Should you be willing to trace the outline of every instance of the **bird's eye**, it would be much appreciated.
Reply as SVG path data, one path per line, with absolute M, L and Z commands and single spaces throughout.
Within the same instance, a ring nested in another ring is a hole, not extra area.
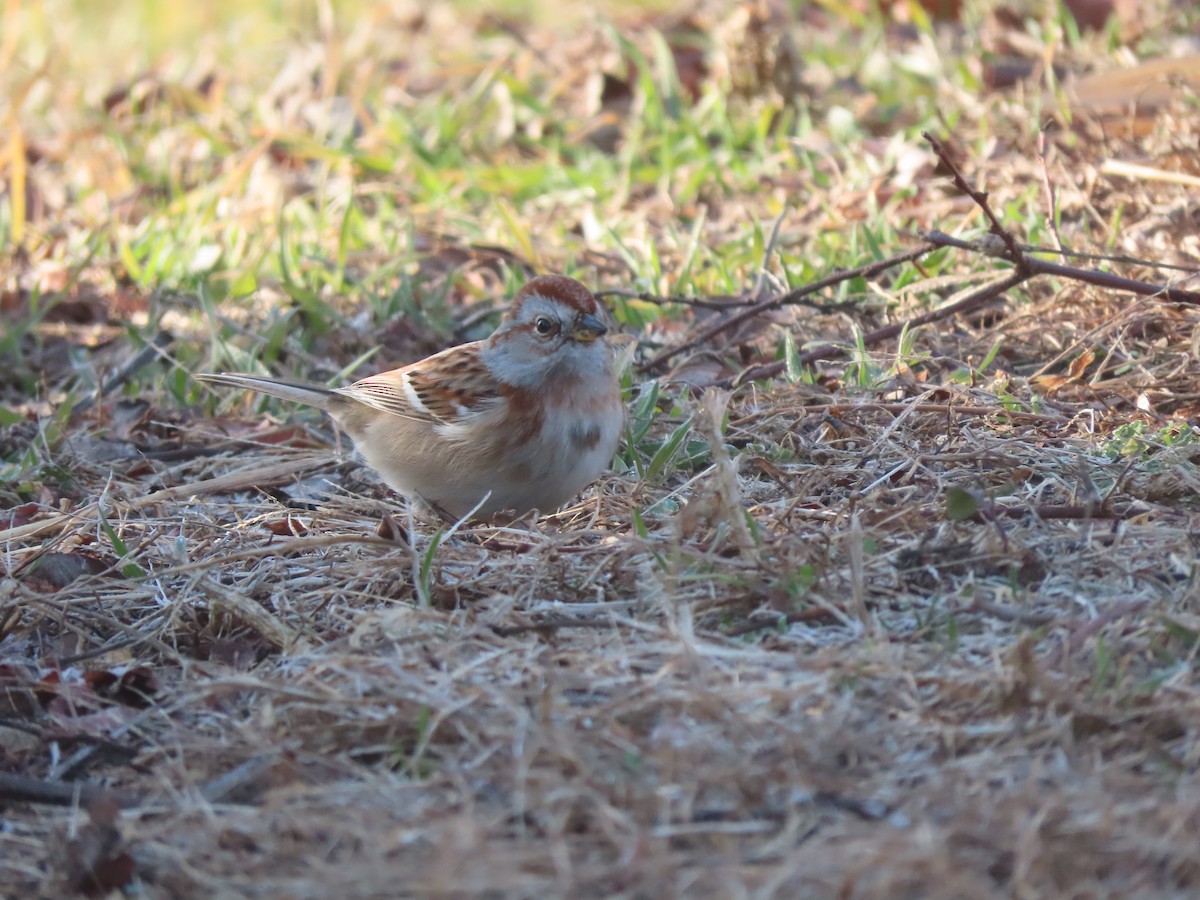
M 550 317 L 542 316 L 536 319 L 534 324 L 536 332 L 542 336 L 548 336 L 555 332 L 556 328 L 556 324 Z

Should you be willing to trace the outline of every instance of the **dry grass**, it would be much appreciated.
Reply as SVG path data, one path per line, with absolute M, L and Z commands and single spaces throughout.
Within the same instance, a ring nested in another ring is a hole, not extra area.
M 0 766 L 43 783 L 99 784 L 128 803 L 120 815 L 9 801 L 0 830 L 0 894 L 57 897 L 93 858 L 130 857 L 139 892 L 152 897 L 628 896 L 769 897 L 1191 896 L 1200 891 L 1200 739 L 1198 546 L 1200 309 L 1039 279 L 974 316 L 918 330 L 892 348 L 857 352 L 852 334 L 926 310 L 1002 264 L 954 255 L 853 288 L 851 309 L 786 308 L 679 361 L 649 402 L 651 377 L 631 389 L 631 447 L 577 505 L 531 524 L 445 528 L 417 518 L 348 456 L 322 420 L 282 428 L 241 406 L 233 418 L 212 416 L 212 397 L 172 386 L 171 368 L 72 412 L 72 372 L 44 368 L 35 402 L 19 375 L 58 339 L 86 352 L 86 335 L 30 313 L 28 289 L 55 259 L 114 303 L 127 291 L 142 336 L 164 322 L 143 315 L 150 291 L 117 274 L 118 262 L 56 256 L 48 238 L 19 261 L 6 317 L 29 332 L 2 398 L 19 416 L 0 436 L 14 478 L 0 542 Z M 603 250 L 559 223 L 570 192 L 519 209 L 535 248 L 486 202 L 435 213 L 415 199 L 410 214 L 423 228 L 442 215 L 446 244 L 410 246 L 423 314 L 340 321 L 355 306 L 326 283 L 288 300 L 279 274 L 262 272 L 253 302 L 201 303 L 210 282 L 152 300 L 177 337 L 168 355 L 183 370 L 235 351 L 328 378 L 384 334 L 389 357 L 419 355 L 476 319 L 509 274 L 470 242 L 489 242 L 560 265 L 568 257 L 597 285 L 720 295 L 720 271 L 749 288 L 766 251 L 756 225 L 786 212 L 768 268 L 776 278 L 869 258 L 846 213 L 902 245 L 892 227 L 955 227 L 978 216 L 968 201 L 942 193 L 930 166 L 905 188 L 876 139 L 859 133 L 836 159 L 814 150 L 807 206 L 771 165 L 729 179 L 782 178 L 761 197 L 740 189 L 712 197 L 699 242 L 718 273 L 698 271 L 661 180 L 595 201 L 614 216 Z M 1177 182 L 1101 174 L 1110 158 L 1195 176 L 1195 95 L 1183 90 L 1129 134 L 1086 114 L 1062 133 L 1048 164 L 1068 244 L 1200 267 L 1195 191 Z M 963 162 L 1021 238 L 1048 242 L 1037 157 L 1020 96 L 998 91 L 981 100 L 953 81 Z M 844 345 L 848 356 L 793 379 L 751 382 L 724 396 L 704 386 L 783 353 L 785 332 Z M 647 359 L 722 313 L 627 303 L 616 311 Z M 512 34 L 478 25 L 481 66 L 498 59 L 567 72 L 541 98 L 574 126 L 580 74 L 552 55 L 535 63 Z M 269 166 L 245 144 L 226 159 L 248 169 L 223 188 L 239 203 L 310 170 L 283 152 Z M 251 340 L 294 302 L 329 328 L 309 344 L 284 337 L 270 354 Z M 461 82 L 420 51 L 405 89 L 454 92 Z M 368 248 L 388 224 L 367 216 L 350 268 L 383 264 Z M 119 330 L 88 359 L 126 360 L 138 350 Z M 1106 58 L 1100 38 L 1060 52 L 1079 68 Z M 303 237 L 336 257 L 337 229 L 316 220 Z M 888 36 L 916 55 L 935 52 L 929 37 L 902 28 Z M 240 258 L 209 281 L 234 283 L 252 263 Z M 529 25 L 528 47 L 552 48 L 548 34 Z M 1017 48 L 1033 39 L 987 20 Z M 747 116 L 777 102 L 764 87 Z M 114 224 L 111 247 L 139 239 Z M 209 126 L 239 107 L 208 106 Z M 829 141 L 828 121 L 803 141 Z

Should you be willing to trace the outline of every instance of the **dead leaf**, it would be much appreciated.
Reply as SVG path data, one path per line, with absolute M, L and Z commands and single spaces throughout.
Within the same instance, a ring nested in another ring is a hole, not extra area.
M 1200 90 L 1200 55 L 1187 57 L 1150 59 L 1130 68 L 1104 70 L 1067 83 L 1066 90 L 1071 102 L 1072 117 L 1081 121 L 1100 120 L 1108 136 L 1141 136 L 1153 129 L 1157 112 L 1174 103 L 1183 102 Z
M 408 547 L 411 542 L 406 528 L 392 516 L 385 512 L 376 529 L 376 535 L 382 538 Z
M 36 674 L 30 669 L 15 663 L 0 663 L 0 716 L 15 716 L 21 718 L 31 718 L 36 715 L 40 706 L 36 691 L 37 683 Z
M 271 520 L 264 523 L 264 527 L 272 533 L 281 536 L 301 536 L 308 533 L 309 527 L 300 517 L 289 514 L 281 518 Z
M 52 593 L 62 589 L 81 577 L 100 575 L 111 572 L 118 561 L 114 558 L 81 553 L 50 552 L 35 560 L 21 576 L 21 580 L 30 588 L 42 593 Z
M 122 848 L 123 840 L 117 825 L 120 808 L 115 798 L 101 797 L 88 804 L 89 821 L 65 847 L 65 864 L 68 884 L 74 890 L 89 896 L 101 896 L 123 888 L 132 881 L 136 866 L 131 855 Z
M 97 696 L 128 706 L 143 708 L 148 707 L 161 688 L 158 678 L 148 666 L 135 666 L 125 669 L 103 670 L 92 670 L 84 674 L 84 682 L 90 686 Z
M 1116 15 L 1124 37 L 1127 30 L 1137 22 L 1139 5 L 1138 0 L 1063 0 L 1063 4 L 1071 14 L 1082 30 L 1101 30 L 1106 27 L 1110 18 Z
M 1082 353 L 1071 362 L 1065 375 L 1059 374 L 1048 374 L 1036 376 L 1030 379 L 1030 383 L 1050 394 L 1054 393 L 1067 385 L 1081 381 L 1088 367 L 1094 362 L 1096 355 L 1094 350 L 1089 349 Z
M 1071 381 L 1079 381 L 1088 367 L 1095 359 L 1096 354 L 1093 350 L 1089 349 L 1074 359 L 1069 366 L 1068 376 Z
M 32 501 L 3 511 L 0 515 L 0 530 L 18 527 L 25 525 L 32 521 L 40 510 L 40 505 Z
M 207 659 L 235 670 L 248 670 L 271 653 L 273 648 L 264 640 L 257 638 L 236 638 L 216 637 L 207 645 Z M 205 658 L 201 648 L 200 657 Z

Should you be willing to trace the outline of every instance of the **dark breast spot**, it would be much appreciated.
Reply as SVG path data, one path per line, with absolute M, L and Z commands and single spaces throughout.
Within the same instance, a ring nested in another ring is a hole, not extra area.
M 569 434 L 572 443 L 581 450 L 592 450 L 598 445 L 601 435 L 600 427 L 594 424 L 589 426 L 577 424 L 571 427 Z

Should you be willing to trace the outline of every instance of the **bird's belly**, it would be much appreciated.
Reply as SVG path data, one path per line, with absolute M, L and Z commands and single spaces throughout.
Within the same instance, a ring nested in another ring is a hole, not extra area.
M 536 508 L 547 513 L 557 508 L 583 489 L 607 469 L 618 446 L 622 421 L 620 415 L 604 418 L 565 415 L 560 417 L 557 427 L 549 428 L 538 444 L 527 449 L 515 463 L 518 470 L 512 476 L 512 508 Z
M 471 448 L 427 434 L 425 443 L 407 446 L 406 452 L 371 453 L 372 441 L 359 442 L 359 448 L 368 463 L 380 473 L 387 484 L 401 494 L 420 499 L 455 518 L 473 513 L 478 518 L 509 510 L 522 514 L 534 509 L 551 513 L 594 480 L 609 465 L 619 442 L 622 418 L 618 415 L 604 418 L 570 414 L 555 416 L 555 424 L 545 428 L 538 438 L 516 448 L 496 442 Z

